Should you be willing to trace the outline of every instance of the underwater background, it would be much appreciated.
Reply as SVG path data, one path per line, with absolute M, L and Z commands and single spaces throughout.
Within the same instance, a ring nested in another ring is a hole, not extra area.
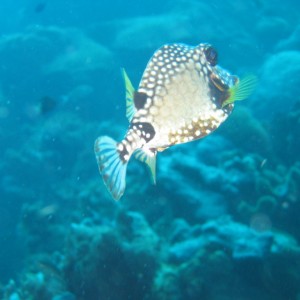
M 300 299 L 300 42 L 300 1 L 291 0 L 217 1 L 175 0 L 155 1 L 29 0 L 1 0 L 0 9 L 0 300 L 120 300 L 124 299 L 175 300 L 187 299 L 218 300 L 259 300 Z M 148 61 L 155 50 L 164 44 L 175 42 L 195 45 L 205 42 L 212 44 L 218 51 L 220 65 L 236 75 L 257 74 L 258 83 L 255 93 L 247 100 L 236 103 L 233 114 L 217 131 L 204 139 L 169 149 L 157 157 L 157 185 L 153 186 L 146 168 L 132 158 L 128 167 L 126 192 L 119 202 L 112 200 L 99 175 L 93 149 L 95 139 L 104 133 L 120 141 L 128 125 L 125 115 L 125 90 L 120 68 L 124 67 L 136 88 Z

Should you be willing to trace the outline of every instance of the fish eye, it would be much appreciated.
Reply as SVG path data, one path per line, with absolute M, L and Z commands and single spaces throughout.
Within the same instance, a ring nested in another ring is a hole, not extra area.
M 215 66 L 217 63 L 218 55 L 216 50 L 211 46 L 210 46 L 208 47 L 204 50 L 204 51 L 207 61 L 211 64 L 209 65 Z

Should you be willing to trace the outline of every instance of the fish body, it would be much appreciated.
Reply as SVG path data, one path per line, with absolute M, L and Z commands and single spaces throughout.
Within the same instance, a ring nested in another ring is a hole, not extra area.
M 99 170 L 108 189 L 116 201 L 124 194 L 127 163 L 133 154 L 138 159 L 147 164 L 151 172 L 153 181 L 155 184 L 156 154 L 173 145 L 189 142 L 206 136 L 218 128 L 227 118 L 233 110 L 235 100 L 241 100 L 247 97 L 252 87 L 252 79 L 245 80 L 246 84 L 241 84 L 237 76 L 231 74 L 217 65 L 217 52 L 210 44 L 200 44 L 194 47 L 183 44 L 166 44 L 156 51 L 148 63 L 137 90 L 134 89 L 125 71 L 123 72 L 126 88 L 126 115 L 130 124 L 124 139 L 118 143 L 106 136 L 99 137 L 95 143 L 95 152 Z

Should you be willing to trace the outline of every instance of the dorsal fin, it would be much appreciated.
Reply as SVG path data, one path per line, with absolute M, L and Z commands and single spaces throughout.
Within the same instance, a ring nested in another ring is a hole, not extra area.
M 124 68 L 121 69 L 125 84 L 126 92 L 126 117 L 128 118 L 129 122 L 131 121 L 134 114 L 135 114 L 136 110 L 134 103 L 134 96 L 135 90 Z

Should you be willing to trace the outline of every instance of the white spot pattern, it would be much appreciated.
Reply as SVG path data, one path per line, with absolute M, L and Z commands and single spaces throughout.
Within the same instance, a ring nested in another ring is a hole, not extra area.
M 210 76 L 211 72 L 218 71 L 217 67 L 212 67 L 206 60 L 204 50 L 208 46 L 205 44 L 201 44 L 195 47 L 191 47 L 183 44 L 166 45 L 154 53 L 153 57 L 149 62 L 141 80 L 138 91 L 146 93 L 148 97 L 143 109 L 139 109 L 135 115 L 133 122 L 147 122 L 151 124 L 155 131 L 155 136 L 147 145 L 147 147 L 159 148 L 168 146 L 170 144 L 186 142 L 206 135 L 218 127 L 227 117 L 229 113 L 216 105 L 218 99 L 210 94 Z M 146 133 L 146 138 L 151 136 Z

